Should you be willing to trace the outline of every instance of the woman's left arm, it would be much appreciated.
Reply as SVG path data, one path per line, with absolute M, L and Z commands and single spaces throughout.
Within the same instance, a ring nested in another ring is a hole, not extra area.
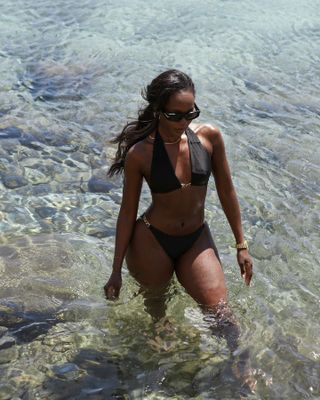
M 224 142 L 220 131 L 217 128 L 209 126 L 207 136 L 210 141 L 213 149 L 212 156 L 212 171 L 215 181 L 218 196 L 225 214 L 232 230 L 237 244 L 244 242 L 244 238 L 241 221 L 240 209 L 235 189 L 232 181 L 231 174 L 226 155 Z M 237 258 L 240 268 L 242 277 L 244 278 L 246 284 L 249 285 L 252 277 L 252 260 L 247 249 L 237 249 Z

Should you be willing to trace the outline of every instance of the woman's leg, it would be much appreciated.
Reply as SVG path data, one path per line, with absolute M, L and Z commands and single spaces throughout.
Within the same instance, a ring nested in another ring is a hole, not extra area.
M 238 346 L 240 331 L 239 325 L 227 304 L 227 293 L 224 276 L 219 259 L 217 250 L 211 236 L 210 230 L 206 224 L 201 235 L 191 248 L 181 256 L 175 268 L 178 279 L 187 291 L 201 306 L 205 315 L 205 318 L 211 325 L 212 332 L 219 337 L 224 337 L 231 352 L 231 358 L 235 375 L 241 382 L 243 390 L 254 391 L 256 383 L 250 364 L 250 357 L 248 348 L 238 354 L 234 353 Z
M 200 236 L 189 250 L 181 256 L 175 266 L 176 275 L 179 281 L 190 295 L 203 307 L 207 309 L 215 309 L 222 302 L 226 302 L 227 298 L 227 291 L 224 276 L 217 251 L 207 224 L 206 223 Z
M 148 229 L 143 221 L 137 220 L 133 235 L 126 257 L 126 263 L 131 274 L 141 286 L 141 291 L 145 300 L 144 302 L 146 309 L 154 320 L 158 320 L 165 316 L 166 304 L 166 293 L 174 271 L 173 263 L 171 259 L 165 252 L 154 236 L 152 232 Z
M 175 266 L 176 275 L 179 281 L 185 289 L 202 308 L 206 318 L 209 322 L 212 318 L 212 329 L 216 335 L 224 337 L 231 352 L 236 350 L 240 333 L 238 325 L 227 304 L 227 292 L 224 275 L 219 259 L 218 253 L 208 227 L 206 223 L 200 236 L 191 248 L 181 256 Z

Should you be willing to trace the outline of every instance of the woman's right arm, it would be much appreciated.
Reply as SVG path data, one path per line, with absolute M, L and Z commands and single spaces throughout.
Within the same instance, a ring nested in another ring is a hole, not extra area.
M 120 209 L 117 221 L 116 229 L 115 248 L 112 269 L 112 273 L 104 288 L 107 299 L 110 299 L 118 298 L 122 282 L 121 275 L 122 264 L 132 236 L 137 214 L 139 200 L 143 178 L 140 167 L 139 157 L 132 147 L 126 155 L 124 170 L 124 182 L 121 206 Z

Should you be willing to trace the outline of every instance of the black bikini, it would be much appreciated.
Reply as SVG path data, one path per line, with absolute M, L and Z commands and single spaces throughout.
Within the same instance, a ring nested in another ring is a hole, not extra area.
M 188 184 L 182 184 L 176 176 L 163 142 L 161 136 L 157 130 L 156 134 L 154 144 L 151 168 L 150 187 L 152 193 L 165 193 L 179 189 L 191 184 L 193 186 L 202 186 L 207 185 L 211 172 L 211 165 L 210 156 L 206 149 L 202 145 L 195 133 L 188 127 L 185 133 L 186 133 L 188 140 L 191 165 L 191 182 Z
M 152 193 L 167 193 L 175 190 L 182 189 L 187 186 L 206 186 L 208 182 L 211 172 L 211 162 L 209 153 L 203 146 L 194 132 L 189 128 L 185 131 L 188 140 L 191 166 L 191 182 L 186 184 L 182 184 L 177 177 L 168 155 L 162 138 L 158 131 L 156 133 L 153 150 L 153 155 L 151 167 L 150 188 Z M 197 230 L 190 234 L 184 235 L 168 235 L 150 224 L 144 214 L 140 217 L 152 232 L 159 243 L 170 258 L 175 261 L 185 252 L 189 249 L 198 238 L 202 232 L 204 225 L 203 223 Z

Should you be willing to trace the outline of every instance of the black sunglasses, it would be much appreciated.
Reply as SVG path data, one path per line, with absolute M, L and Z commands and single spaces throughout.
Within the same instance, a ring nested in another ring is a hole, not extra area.
M 200 111 L 196 104 L 194 104 L 194 106 L 195 110 L 184 113 L 176 112 L 178 113 L 172 112 L 161 112 L 167 120 L 172 121 L 180 121 L 184 118 L 187 120 L 192 120 L 200 116 Z

